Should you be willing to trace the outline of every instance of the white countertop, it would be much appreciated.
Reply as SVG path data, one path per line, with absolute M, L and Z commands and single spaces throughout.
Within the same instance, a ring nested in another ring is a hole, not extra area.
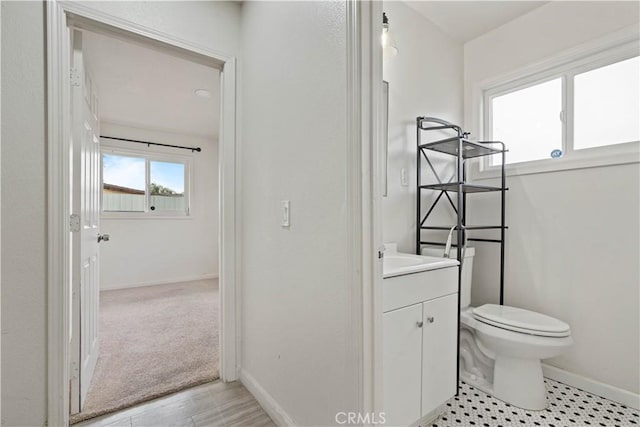
M 387 278 L 420 272 L 455 266 L 459 266 L 459 262 L 454 258 L 447 258 L 400 253 L 395 251 L 387 251 L 384 256 L 383 263 L 383 278 Z

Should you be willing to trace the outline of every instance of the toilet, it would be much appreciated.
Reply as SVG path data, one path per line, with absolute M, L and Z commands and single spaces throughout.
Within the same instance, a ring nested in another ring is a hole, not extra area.
M 555 318 L 524 309 L 504 305 L 488 304 L 478 307 L 470 307 L 472 265 L 475 252 L 474 248 L 469 247 L 464 250 L 460 296 L 461 317 L 460 322 L 460 378 L 467 383 L 505 402 L 527 410 L 544 410 L 547 406 L 546 393 L 541 364 L 542 359 L 558 356 L 571 346 L 573 342 L 569 325 Z M 422 254 L 432 256 L 443 256 L 443 248 L 424 248 Z M 455 258 L 458 250 L 451 248 L 450 257 Z

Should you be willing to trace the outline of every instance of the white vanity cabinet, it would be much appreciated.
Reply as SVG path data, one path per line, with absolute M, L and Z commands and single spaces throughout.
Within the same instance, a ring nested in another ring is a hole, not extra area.
M 423 308 L 421 303 L 383 314 L 383 367 L 385 424 L 392 426 L 398 426 L 407 425 L 421 417 L 421 394 L 422 380 L 421 376 L 422 356 L 422 329 L 417 325 L 423 318 Z
M 443 404 L 449 399 L 456 394 L 457 362 L 457 316 L 458 294 L 456 293 L 423 303 L 422 370 L 422 395 L 421 416 L 425 416 Z
M 446 268 L 387 278 L 383 281 L 383 356 L 384 406 L 386 425 L 401 426 L 409 425 L 429 415 L 456 393 L 457 329 L 457 281 L 458 267 Z

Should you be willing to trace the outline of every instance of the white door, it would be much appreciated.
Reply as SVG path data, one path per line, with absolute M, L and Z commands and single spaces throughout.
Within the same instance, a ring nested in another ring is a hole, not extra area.
M 457 353 L 457 314 L 458 300 L 457 293 L 428 301 L 423 304 L 423 341 L 422 390 L 422 416 L 426 415 L 455 395 L 457 387 L 456 381 Z
M 82 410 L 96 364 L 99 350 L 98 331 L 99 297 L 99 255 L 100 165 L 98 99 L 90 74 L 85 66 L 82 49 L 82 32 L 74 31 L 71 80 L 72 84 L 71 100 L 72 114 L 72 212 L 78 225 L 72 228 L 72 296 L 72 332 L 71 353 L 72 357 L 71 376 L 71 414 Z
M 421 414 L 421 372 L 422 332 L 421 326 L 422 316 L 422 304 L 416 304 L 411 306 L 389 312 L 383 314 L 383 363 L 384 401 L 385 423 L 390 426 L 406 426 L 418 420 Z

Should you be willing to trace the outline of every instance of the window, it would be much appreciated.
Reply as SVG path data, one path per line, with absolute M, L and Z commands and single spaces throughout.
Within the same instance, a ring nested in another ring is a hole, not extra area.
M 640 140 L 640 126 L 638 122 L 640 115 L 640 57 L 636 57 L 575 75 L 574 82 L 574 149 L 585 149 L 599 146 L 617 144 Z
M 558 78 L 547 82 L 536 84 L 532 86 L 492 98 L 491 102 L 492 112 L 492 140 L 507 142 L 509 151 L 506 158 L 508 163 L 514 163 L 549 158 L 550 153 L 555 149 L 562 149 L 562 124 L 561 120 L 562 102 L 562 79 Z M 496 161 L 501 163 L 501 158 Z
M 154 161 L 149 161 L 150 175 L 150 183 L 149 190 L 150 196 L 149 209 L 159 211 L 186 211 L 184 188 L 185 164 L 177 163 Z
M 136 215 L 145 214 L 157 216 L 168 215 L 189 215 L 188 190 L 189 165 L 187 160 L 167 159 L 159 159 L 152 156 L 124 153 L 106 149 L 102 152 L 102 213 L 132 213 Z
M 484 104 L 484 139 L 503 141 L 507 146 L 506 163 L 510 165 L 539 165 L 554 162 L 565 164 L 571 160 L 593 158 L 612 152 L 612 146 L 620 146 L 614 151 L 619 154 L 637 152 L 640 139 L 640 60 L 636 42 L 605 53 L 598 53 L 551 69 L 547 69 L 498 86 L 488 88 L 483 92 Z M 500 164 L 502 156 L 493 156 L 484 163 L 485 170 Z

